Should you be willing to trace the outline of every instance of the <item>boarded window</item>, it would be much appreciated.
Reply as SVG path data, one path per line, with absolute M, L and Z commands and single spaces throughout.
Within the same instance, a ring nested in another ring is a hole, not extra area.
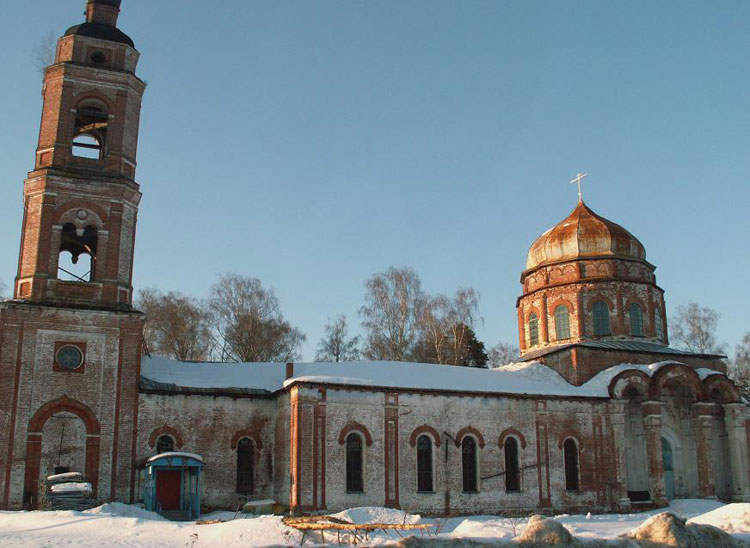
M 608 305 L 603 301 L 596 301 L 593 306 L 594 334 L 598 336 L 607 335 L 611 334 L 609 311 Z
M 426 435 L 422 435 L 418 438 L 417 445 L 417 490 L 420 492 L 433 492 L 432 439 Z
M 236 489 L 238 493 L 252 493 L 254 482 L 254 442 L 249 438 L 246 437 L 239 440 L 237 447 L 237 487 Z
M 529 335 L 529 346 L 535 346 L 539 344 L 539 333 L 538 318 L 536 314 L 532 313 L 529 317 L 528 323 Z
M 463 492 L 477 492 L 477 445 L 475 439 L 470 436 L 465 436 L 461 442 L 462 450 L 462 460 Z
M 642 309 L 640 305 L 636 303 L 632 303 L 630 307 L 630 318 L 631 334 L 634 336 L 643 336 L 643 314 Z
M 520 491 L 520 473 L 519 464 L 518 441 L 513 437 L 507 437 L 504 443 L 505 465 L 505 485 L 506 491 L 512 492 L 516 491 Z
M 174 441 L 172 437 L 168 435 L 161 435 L 157 440 L 156 447 L 157 453 L 161 453 L 170 452 L 174 450 Z
M 554 312 L 555 320 L 556 338 L 559 340 L 570 339 L 570 316 L 567 306 L 561 305 L 556 307 Z
M 355 433 L 350 433 L 346 439 L 346 492 L 363 492 L 363 475 L 362 440 L 361 436 Z
M 572 439 L 569 438 L 565 440 L 563 448 L 564 454 L 565 478 L 566 490 L 571 491 L 575 491 L 579 490 L 579 469 L 578 448 L 576 442 Z

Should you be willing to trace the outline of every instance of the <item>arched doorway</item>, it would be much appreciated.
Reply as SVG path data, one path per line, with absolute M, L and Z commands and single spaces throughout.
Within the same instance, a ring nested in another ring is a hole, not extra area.
M 92 494 L 96 496 L 98 483 L 100 441 L 100 425 L 91 409 L 81 403 L 64 396 L 60 399 L 49 402 L 36 411 L 29 423 L 27 441 L 23 500 L 26 507 L 33 508 L 37 507 L 40 479 L 68 467 L 72 471 L 84 472 L 92 486 Z
M 632 502 L 642 502 L 650 500 L 648 462 L 642 410 L 643 395 L 632 386 L 624 393 L 627 400 L 625 404 L 625 448 L 627 479 L 627 488 L 628 496 Z
M 662 437 L 661 439 L 662 449 L 662 455 L 665 489 L 665 495 L 668 501 L 675 498 L 674 463 L 674 457 L 672 447 L 668 440 Z

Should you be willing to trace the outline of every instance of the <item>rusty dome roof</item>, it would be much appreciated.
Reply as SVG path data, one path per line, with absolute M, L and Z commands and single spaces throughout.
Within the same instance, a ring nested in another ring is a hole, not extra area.
M 584 257 L 621 257 L 645 261 L 646 255 L 645 249 L 641 242 L 621 226 L 596 214 L 581 200 L 568 217 L 541 235 L 531 246 L 527 257 L 526 268 L 528 270 L 544 265 Z

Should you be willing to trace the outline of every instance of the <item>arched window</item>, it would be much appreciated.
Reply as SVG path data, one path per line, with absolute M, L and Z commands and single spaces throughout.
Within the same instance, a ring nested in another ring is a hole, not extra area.
M 642 309 L 640 305 L 636 303 L 632 303 L 630 307 L 630 318 L 631 334 L 634 336 L 643 336 L 643 314 Z
M 608 305 L 603 301 L 596 301 L 593 306 L 594 334 L 598 336 L 601 335 L 607 335 L 611 334 L 609 311 Z
M 463 492 L 477 492 L 477 457 L 476 442 L 474 438 L 470 436 L 465 436 L 461 442 L 462 452 Z
M 168 452 L 172 452 L 174 449 L 174 441 L 172 437 L 165 434 L 160 436 L 157 440 L 156 445 L 156 450 L 158 454 Z
M 520 491 L 520 473 L 518 447 L 518 442 L 514 437 L 508 436 L 504 443 L 505 465 L 505 485 L 506 491 L 513 492 Z
M 105 147 L 108 122 L 108 115 L 105 108 L 97 103 L 87 102 L 78 106 L 75 113 L 75 124 L 72 142 L 72 154 L 77 157 L 99 160 L 103 157 Z
M 254 481 L 254 444 L 251 438 L 245 437 L 238 441 L 237 448 L 237 476 L 236 491 L 239 493 L 252 493 Z
M 655 308 L 654 319 L 656 338 L 662 341 L 664 340 L 664 335 L 663 322 L 661 312 L 659 308 Z
M 579 469 L 578 448 L 576 443 L 573 439 L 569 438 L 565 440 L 563 447 L 564 457 L 566 491 L 575 491 L 579 490 Z
M 360 435 L 356 433 L 350 433 L 346 439 L 346 492 L 363 492 L 363 470 L 362 447 L 362 439 Z
M 432 492 L 433 490 L 432 440 L 428 435 L 421 435 L 417 441 L 417 490 L 420 492 Z
M 536 346 L 539 342 L 539 333 L 538 318 L 536 313 L 530 313 L 528 322 L 529 336 L 529 342 L 530 346 Z
M 554 312 L 556 335 L 557 340 L 570 339 L 570 318 L 568 308 L 564 305 L 560 305 L 555 308 Z

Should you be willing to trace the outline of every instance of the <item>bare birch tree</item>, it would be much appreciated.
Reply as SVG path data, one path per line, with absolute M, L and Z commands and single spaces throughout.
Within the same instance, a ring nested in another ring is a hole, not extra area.
M 340 315 L 333 321 L 329 321 L 324 328 L 324 336 L 320 339 L 316 353 L 315 361 L 320 362 L 337 362 L 358 360 L 360 355 L 359 346 L 360 336 L 348 337 L 348 326 L 344 315 Z
M 419 277 L 415 271 L 409 268 L 396 268 L 392 267 L 384 272 L 374 274 L 366 283 L 365 305 L 359 309 L 366 335 L 364 354 L 368 359 L 402 361 L 410 359 L 417 337 L 417 319 L 423 296 Z
M 135 306 L 146 314 L 146 322 L 144 330 L 144 336 L 149 352 L 183 361 L 200 361 L 209 359 L 212 343 L 208 313 L 204 302 L 173 291 L 163 294 L 157 290 L 148 288 L 139 292 Z
M 717 342 L 715 333 L 720 314 L 716 311 L 708 307 L 703 307 L 695 302 L 691 302 L 686 305 L 681 305 L 676 308 L 676 315 L 670 318 L 670 339 L 680 347 L 694 353 L 713 354 L 719 354 L 726 351 L 726 346 Z
M 217 283 L 212 286 L 209 300 L 212 322 L 220 338 L 222 359 L 251 362 L 274 362 L 298 359 L 300 346 L 306 337 L 302 332 L 285 321 L 280 309 L 278 300 L 273 290 L 263 288 L 259 279 L 233 274 L 223 274 Z
M 493 368 L 508 364 L 517 361 L 520 354 L 519 349 L 516 345 L 500 342 L 491 348 L 488 354 L 489 357 L 488 366 Z

